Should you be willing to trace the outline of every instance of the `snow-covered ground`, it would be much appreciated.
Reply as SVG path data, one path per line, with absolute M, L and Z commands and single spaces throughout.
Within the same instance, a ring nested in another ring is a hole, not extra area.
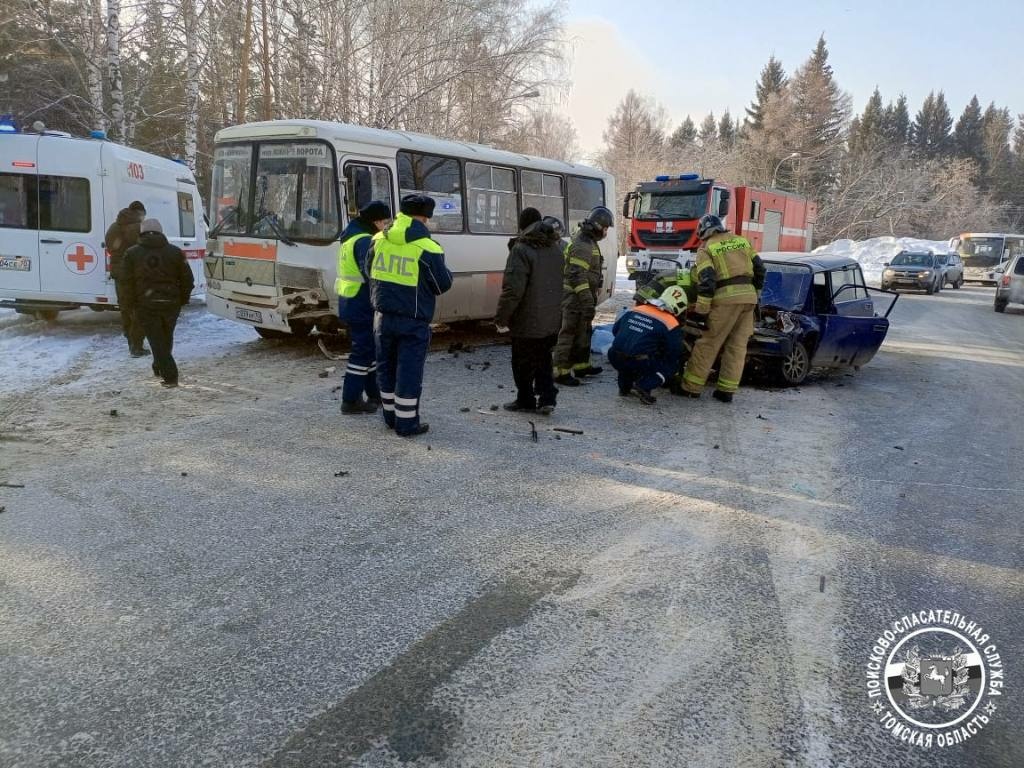
M 879 283 L 884 265 L 892 260 L 895 255 L 904 250 L 923 252 L 944 253 L 950 251 L 948 242 L 902 237 L 884 236 L 861 241 L 841 239 L 815 249 L 813 253 L 826 253 L 853 257 L 861 266 L 867 282 L 875 285 Z

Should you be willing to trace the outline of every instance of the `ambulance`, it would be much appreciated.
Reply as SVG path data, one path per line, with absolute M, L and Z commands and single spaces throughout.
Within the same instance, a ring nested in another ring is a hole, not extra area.
M 104 236 L 120 210 L 137 199 L 145 205 L 148 218 L 158 218 L 169 241 L 185 252 L 195 277 L 195 295 L 205 292 L 205 279 L 202 267 L 206 243 L 202 202 L 192 170 L 182 163 L 109 142 L 98 131 L 90 138 L 77 138 L 62 132 L 18 133 L 10 122 L 0 123 L 0 305 L 53 321 L 59 312 L 86 306 L 97 311 L 117 309 L 115 285 L 110 276 L 110 255 L 105 249 Z

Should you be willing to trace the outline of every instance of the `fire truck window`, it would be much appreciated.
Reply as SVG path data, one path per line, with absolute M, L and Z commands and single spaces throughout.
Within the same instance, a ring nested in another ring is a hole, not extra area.
M 191 238 L 195 237 L 195 215 L 192 195 L 187 192 L 178 192 L 177 196 L 178 200 L 178 212 L 180 232 L 180 236 L 184 238 Z
M 760 201 L 752 200 L 751 202 L 749 220 L 752 221 L 759 221 L 760 215 Z
M 471 232 L 491 234 L 516 234 L 518 227 L 518 213 L 514 170 L 476 163 L 466 162 L 466 175 L 470 202 L 469 211 L 469 228 Z
M 433 231 L 450 233 L 463 231 L 463 194 L 459 160 L 414 152 L 399 151 L 397 157 L 400 197 L 412 194 L 423 194 L 434 198 L 436 205 L 430 226 Z
M 569 176 L 567 185 L 568 193 L 569 225 L 570 229 L 584 219 L 594 207 L 605 205 L 604 185 L 602 180 Z
M 39 176 L 39 226 L 40 230 L 87 233 L 91 231 L 90 185 L 88 179 L 58 176 Z
M 29 229 L 37 229 L 36 198 L 36 190 L 35 175 L 0 173 L 0 228 Z
M 564 221 L 565 217 L 565 200 L 562 190 L 562 181 L 561 177 L 534 171 L 522 170 L 521 175 L 521 181 L 523 193 L 523 207 L 534 207 L 543 215 L 554 216 Z

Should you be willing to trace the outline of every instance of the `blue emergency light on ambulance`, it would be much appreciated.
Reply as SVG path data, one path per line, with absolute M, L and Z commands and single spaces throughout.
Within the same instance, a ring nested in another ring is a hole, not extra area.
M 3 115 L 0 115 L 0 133 L 17 133 L 18 131 L 13 115 L 7 114 Z

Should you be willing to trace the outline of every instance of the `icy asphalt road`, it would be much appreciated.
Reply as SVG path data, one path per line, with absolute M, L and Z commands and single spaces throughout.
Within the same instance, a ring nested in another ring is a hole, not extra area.
M 819 377 L 797 390 L 744 389 L 733 407 L 662 397 L 653 409 L 617 397 L 611 374 L 563 397 L 534 444 L 525 418 L 488 410 L 512 394 L 506 346 L 430 356 L 425 399 L 431 434 L 410 443 L 385 435 L 377 418 L 341 419 L 324 358 L 308 347 L 258 342 L 251 332 L 189 309 L 177 338 L 186 389 L 163 391 L 149 377 L 149 364 L 124 356 L 115 316 L 76 312 L 54 327 L 0 314 L 0 480 L 25 485 L 0 491 L 0 767 L 297 766 L 1024 766 L 1024 555 L 1022 551 L 1024 311 L 995 315 L 988 288 L 901 298 L 892 335 L 878 358 L 857 374 Z M 865 692 L 864 671 L 874 640 L 896 617 L 925 608 L 966 613 L 991 632 L 1007 665 L 1007 692 L 989 726 L 963 745 L 928 751 L 897 742 L 875 721 Z M 549 431 L 553 425 L 584 430 L 582 436 Z

